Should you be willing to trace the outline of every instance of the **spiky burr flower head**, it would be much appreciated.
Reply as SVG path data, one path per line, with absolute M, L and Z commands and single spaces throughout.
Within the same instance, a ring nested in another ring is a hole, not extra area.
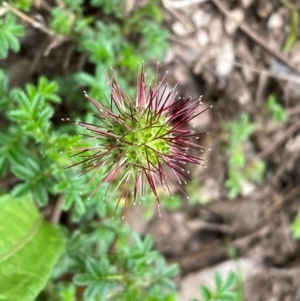
M 145 197 L 147 186 L 152 190 L 157 202 L 158 211 L 160 216 L 160 202 L 157 191 L 157 185 L 160 185 L 171 194 L 168 183 L 173 182 L 184 193 L 180 186 L 188 178 L 188 172 L 185 168 L 186 163 L 203 164 L 204 160 L 188 154 L 187 149 L 192 148 L 201 152 L 206 148 L 197 144 L 194 140 L 207 133 L 197 133 L 189 127 L 189 122 L 209 108 L 200 111 L 198 107 L 202 105 L 201 98 L 178 98 L 176 91 L 177 83 L 173 89 L 169 90 L 168 85 L 164 83 L 166 75 L 157 83 L 158 69 L 149 87 L 146 83 L 146 76 L 143 65 L 137 77 L 136 95 L 135 99 L 128 96 L 120 87 L 114 74 L 111 80 L 107 79 L 110 90 L 110 100 L 106 100 L 106 104 L 97 101 L 84 92 L 87 99 L 91 102 L 98 112 L 98 124 L 92 124 L 71 120 L 67 118 L 63 120 L 74 122 L 89 131 L 88 138 L 97 140 L 97 145 L 76 149 L 80 152 L 76 154 L 82 157 L 82 161 L 71 166 L 82 164 L 83 173 L 95 172 L 88 184 L 102 170 L 103 177 L 97 185 L 90 198 L 97 192 L 103 183 L 109 182 L 109 188 L 118 175 L 118 181 L 114 188 L 113 194 L 120 189 L 116 210 L 121 199 L 126 199 L 123 211 L 123 217 L 131 194 L 135 205 L 138 200 L 139 204 Z M 174 173 L 175 177 L 167 175 L 166 166 Z

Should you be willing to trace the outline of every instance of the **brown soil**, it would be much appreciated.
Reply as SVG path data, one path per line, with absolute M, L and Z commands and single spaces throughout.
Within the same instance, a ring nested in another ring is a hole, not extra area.
M 197 204 L 175 213 L 165 213 L 162 219 L 156 218 L 150 225 L 150 233 L 154 234 L 157 249 L 166 255 L 170 261 L 179 263 L 182 271 L 181 286 L 182 301 L 194 296 L 184 293 L 192 288 L 197 292 L 194 279 L 210 267 L 218 268 L 222 262 L 231 262 L 231 269 L 236 269 L 237 263 L 228 259 L 249 259 L 253 263 L 243 271 L 245 300 L 300 300 L 300 243 L 292 239 L 290 227 L 299 209 L 300 189 L 300 125 L 299 121 L 300 107 L 300 58 L 299 54 L 300 42 L 296 43 L 288 54 L 282 52 L 288 33 L 290 13 L 281 1 L 257 0 L 226 1 L 214 0 L 196 4 L 191 1 L 175 1 L 164 1 L 165 19 L 167 25 L 172 31 L 172 48 L 165 60 L 176 80 L 181 79 L 182 94 L 195 95 L 202 94 L 205 104 L 213 104 L 213 109 L 203 115 L 196 122 L 199 130 L 211 132 L 201 143 L 213 150 L 205 155 L 207 162 L 207 168 L 193 169 L 193 178 L 196 183 L 200 201 L 204 195 L 209 201 L 208 205 Z M 242 113 L 248 113 L 258 128 L 247 142 L 246 161 L 249 162 L 255 158 L 263 159 L 266 164 L 265 181 L 259 185 L 251 183 L 250 191 L 246 188 L 236 200 L 229 200 L 224 185 L 227 176 L 230 153 L 223 152 L 227 139 L 223 126 L 224 122 L 237 120 Z M 276 95 L 278 101 L 289 113 L 289 122 L 276 124 L 264 110 L 268 97 L 272 93 Z M 292 1 L 296 8 L 300 10 L 300 1 Z
M 171 31 L 171 49 L 165 57 L 164 69 L 168 69 L 174 83 L 181 78 L 180 95 L 202 96 L 205 105 L 213 105 L 213 109 L 202 115 L 195 122 L 198 130 L 211 132 L 200 143 L 213 150 L 204 154 L 207 167 L 191 168 L 195 196 L 199 195 L 199 201 L 192 205 L 184 204 L 182 209 L 174 212 L 163 212 L 163 218 L 156 217 L 144 226 L 138 225 L 139 232 L 153 234 L 156 249 L 164 254 L 169 261 L 180 263 L 182 274 L 178 280 L 183 297 L 187 289 L 189 276 L 233 259 L 249 259 L 252 263 L 245 273 L 245 301 L 266 300 L 291 301 L 300 300 L 300 243 L 292 238 L 290 227 L 300 207 L 300 101 L 300 40 L 296 43 L 288 54 L 283 54 L 283 49 L 289 30 L 289 9 L 279 0 L 256 0 L 224 1 L 162 0 L 165 24 Z M 43 74 L 51 78 L 53 74 L 67 75 L 80 69 L 81 59 L 69 43 L 54 45 L 47 57 L 42 54 L 49 49 L 49 37 L 28 26 L 28 33 L 22 40 L 22 53 L 11 54 L 8 60 L 1 62 L 1 66 L 9 69 L 13 86 L 36 80 L 39 75 Z M 247 142 L 246 151 L 246 160 L 263 159 L 266 165 L 265 181 L 261 184 L 245 183 L 241 196 L 230 201 L 224 183 L 228 176 L 228 161 L 231 153 L 224 150 L 227 140 L 223 124 L 240 118 L 241 113 L 248 113 L 258 128 Z M 264 109 L 268 96 L 273 93 L 287 111 L 289 116 L 288 122 L 276 124 Z M 300 11 L 300 0 L 293 0 L 294 6 Z M 134 228 L 134 218 L 127 218 Z M 232 270 L 236 267 L 234 261 L 230 261 Z M 204 195 L 208 204 L 201 204 Z M 197 283 L 196 292 L 201 283 Z

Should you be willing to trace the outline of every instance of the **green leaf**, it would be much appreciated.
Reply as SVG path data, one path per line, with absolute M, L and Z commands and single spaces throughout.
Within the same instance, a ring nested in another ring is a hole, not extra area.
M 33 3 L 33 0 L 18 0 L 13 2 L 15 6 L 15 8 L 17 8 L 22 10 L 29 11 L 29 10 L 31 7 Z
M 0 69 L 0 93 L 1 93 L 0 95 L 5 94 L 6 94 L 8 86 L 8 76 L 7 72 L 3 69 Z
M 278 122 L 285 122 L 288 120 L 288 116 L 283 106 L 279 104 L 275 95 L 274 94 L 270 94 L 268 98 L 267 105 L 267 109 L 272 113 L 272 117 L 273 121 Z
M 164 274 L 163 272 L 164 277 L 173 277 L 179 273 L 179 266 L 176 264 L 172 264 L 172 265 L 165 268 L 164 269 Z
M 30 169 L 28 164 L 24 165 L 20 163 L 21 164 L 15 165 L 12 168 L 13 173 L 18 177 L 21 179 L 26 180 L 33 180 L 36 175 L 37 174 L 35 170 L 31 168 Z
M 227 301 L 235 301 L 237 298 L 237 293 L 233 292 L 225 292 L 221 294 L 218 298 L 218 300 Z
M 8 194 L 0 198 L 0 234 L 1 238 L 0 251 L 0 301 L 32 301 L 45 286 L 51 274 L 53 266 L 57 261 L 63 251 L 64 247 L 63 239 L 59 231 L 43 219 L 36 208 L 32 199 L 28 196 L 21 198 L 14 198 Z
M 227 277 L 223 284 L 223 290 L 226 291 L 230 289 L 236 282 L 236 275 L 232 272 L 230 272 Z
M 294 239 L 300 239 L 300 212 L 296 217 L 294 221 L 293 222 L 290 227 L 292 232 L 292 235 Z
M 34 97 L 37 93 L 41 94 L 44 98 L 44 99 L 52 101 L 56 103 L 60 103 L 61 99 L 56 93 L 57 93 L 59 89 L 59 84 L 55 81 L 49 81 L 46 77 L 42 76 L 39 79 L 38 83 L 37 88 L 31 84 L 27 84 L 26 87 L 27 94 L 28 94 L 30 98 L 34 98 Z
M 21 25 L 17 25 L 16 22 L 16 18 L 13 14 L 9 13 L 8 13 L 4 19 L 0 19 L 0 58 L 6 58 L 8 54 L 8 50 L 11 48 L 14 52 L 17 52 L 20 48 L 20 44 L 16 36 L 23 36 L 24 34 L 24 27 Z
M 294 1 L 282 1 L 283 4 L 288 8 L 290 15 L 290 19 L 289 30 L 287 38 L 285 42 L 284 48 L 284 52 L 287 53 L 290 51 L 296 42 L 297 41 L 299 24 L 299 16 L 298 11 L 296 6 L 292 3 Z
M 203 286 L 200 287 L 200 292 L 202 296 L 204 299 L 205 300 L 210 300 L 212 296 L 212 294 L 209 288 L 208 287 L 203 285 Z
M 44 187 L 43 183 L 39 182 L 33 187 L 33 191 L 35 194 L 37 198 L 37 201 L 39 205 L 44 206 L 47 204 L 48 200 L 48 195 L 45 186 Z
M 135 242 L 137 248 L 141 250 L 143 249 L 143 243 L 139 235 L 135 232 L 134 231 L 132 235 Z
M 31 183 L 27 182 L 23 182 L 25 183 L 18 184 L 17 187 L 16 185 L 12 191 L 12 195 L 16 197 L 23 196 L 29 193 L 31 189 Z
M 153 244 L 153 241 L 150 235 L 147 235 L 144 240 L 143 245 L 144 243 L 143 248 L 144 253 L 146 253 L 150 252 L 151 249 Z
M 50 26 L 54 31 L 60 34 L 66 35 L 70 34 L 72 29 L 73 23 L 75 19 L 73 14 L 65 9 L 64 8 L 56 7 L 51 10 L 51 13 Z
M 174 282 L 172 282 L 174 281 L 168 278 L 162 278 L 161 281 L 161 286 L 163 286 L 170 290 L 175 290 L 176 286 Z
M 75 284 L 82 286 L 86 286 L 90 284 L 90 283 L 94 281 L 94 277 L 92 275 L 88 274 L 79 274 L 75 276 L 73 280 Z
M 221 275 L 219 271 L 216 271 L 215 274 L 215 280 L 216 290 L 217 292 L 221 292 L 222 290 L 222 280 Z

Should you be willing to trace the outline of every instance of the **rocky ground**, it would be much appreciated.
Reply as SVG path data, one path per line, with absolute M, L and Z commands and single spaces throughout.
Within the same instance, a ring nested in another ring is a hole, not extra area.
M 218 270 L 225 274 L 230 270 L 240 270 L 244 280 L 244 301 L 295 301 L 300 300 L 300 243 L 292 238 L 290 227 L 300 207 L 300 89 L 300 40 L 296 41 L 292 48 L 285 52 L 284 48 L 289 34 L 291 14 L 300 12 L 300 1 L 260 0 L 209 0 L 162 0 L 165 26 L 171 30 L 171 47 L 162 63 L 164 69 L 169 71 L 171 85 L 180 80 L 180 95 L 203 96 L 204 106 L 213 105 L 212 109 L 197 118 L 195 127 L 200 131 L 210 132 L 200 143 L 212 150 L 204 153 L 207 169 L 201 166 L 190 169 L 194 182 L 192 187 L 196 200 L 192 206 L 187 201 L 179 211 L 163 212 L 163 218 L 154 217 L 153 221 L 135 224 L 136 214 L 129 213 L 128 221 L 140 234 L 153 233 L 156 249 L 164 254 L 169 262 L 179 262 L 182 272 L 178 282 L 182 301 L 198 296 L 198 285 L 211 283 L 213 271 Z M 262 159 L 266 166 L 264 181 L 259 184 L 244 180 L 241 193 L 235 199 L 229 199 L 224 183 L 228 177 L 228 164 L 232 150 L 226 150 L 228 135 L 224 129 L 224 123 L 239 120 L 242 113 L 248 113 L 256 129 L 244 145 L 246 163 Z M 34 70 L 35 75 L 44 74 L 51 77 L 52 70 L 58 68 L 61 73 L 65 72 L 62 58 L 70 45 L 60 45 L 51 52 L 51 60 L 41 60 L 35 43 L 42 40 L 33 29 L 33 38 L 27 35 L 22 44 L 27 50 L 26 54 L 13 54 L 3 66 L 8 67 L 12 80 L 11 85 L 23 85 L 33 73 L 19 70 Z M 288 121 L 276 123 L 264 109 L 270 94 L 276 95 L 277 100 L 285 109 L 288 115 Z M 72 64 L 68 64 L 68 72 L 72 72 Z M 137 5 L 137 1 L 127 1 L 133 5 Z
M 241 269 L 244 281 L 244 301 L 268 300 L 277 301 L 300 300 L 300 243 L 292 239 L 290 227 L 299 209 L 300 191 L 300 125 L 299 121 L 300 107 L 300 40 L 297 41 L 287 54 L 283 51 L 289 31 L 291 13 L 287 2 L 266 0 L 261 1 L 255 0 L 225 1 L 218 0 L 204 1 L 177 1 L 163 0 L 165 22 L 172 32 L 171 39 L 172 47 L 167 56 L 165 62 L 175 81 L 181 79 L 182 94 L 195 95 L 202 94 L 205 104 L 213 104 L 213 109 L 200 116 L 197 122 L 197 129 L 211 132 L 201 143 L 213 150 L 205 154 L 207 161 L 207 168 L 193 169 L 193 178 L 199 188 L 199 200 L 205 195 L 209 201 L 208 205 L 197 204 L 182 211 L 173 213 L 165 213 L 163 219 L 156 218 L 145 230 L 154 234 L 157 249 L 166 255 L 171 262 L 179 262 L 182 272 L 180 283 L 182 301 L 197 295 L 198 286 L 212 280 L 212 271 L 217 270 L 225 271 Z M 226 122 L 238 119 L 241 113 L 249 113 L 257 128 L 248 141 L 245 150 L 247 163 L 255 158 L 263 159 L 266 165 L 265 180 L 262 184 L 244 183 L 240 197 L 229 201 L 224 186 L 228 171 L 228 161 L 232 151 L 224 153 L 224 144 L 226 137 L 222 125 Z M 289 115 L 289 122 L 275 124 L 269 114 L 263 113 L 269 94 L 275 94 Z M 293 1 L 294 8 L 299 12 L 300 1 Z

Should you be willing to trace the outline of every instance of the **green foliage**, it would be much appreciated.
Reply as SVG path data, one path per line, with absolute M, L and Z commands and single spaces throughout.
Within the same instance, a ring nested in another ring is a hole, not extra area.
M 168 279 L 175 275 L 178 271 L 176 264 L 166 268 L 163 258 L 157 252 L 151 251 L 152 243 L 152 239 L 147 235 L 143 242 L 138 235 L 134 233 L 133 236 L 134 240 L 134 244 L 120 246 L 118 251 L 116 257 L 110 259 L 101 257 L 100 259 L 90 258 L 85 258 L 86 272 L 78 275 L 74 278 L 75 284 L 86 287 L 84 294 L 84 300 L 137 300 L 142 297 L 145 300 L 163 300 L 169 295 L 168 291 L 175 288 L 174 283 Z M 154 295 L 159 297 L 153 299 Z M 117 264 L 111 265 L 117 261 Z
M 121 46 L 122 41 L 120 38 L 121 34 L 120 29 L 116 24 L 111 24 L 107 25 L 100 21 L 96 21 L 96 31 L 90 31 L 86 39 L 81 44 L 84 50 L 88 51 L 90 53 L 89 60 L 93 63 L 97 64 L 104 63 L 105 65 L 101 67 L 107 67 L 112 66 L 115 58 Z
M 113 0 L 109 1 L 103 0 L 91 0 L 91 5 L 97 7 L 101 7 L 103 8 L 103 12 L 107 15 L 111 15 L 112 14 L 119 18 L 123 17 L 122 16 L 122 12 L 124 8 L 124 2 L 120 0 Z
M 268 97 L 267 106 L 267 110 L 272 114 L 272 118 L 274 122 L 285 122 L 288 120 L 288 116 L 283 106 L 279 104 L 275 95 L 273 94 L 272 94 Z
M 16 199 L 9 195 L 0 197 L 0 233 L 1 237 L 0 252 L 0 300 L 11 301 L 30 301 L 34 299 L 46 284 L 52 272 L 53 265 L 57 262 L 64 248 L 64 243 L 61 233 L 42 218 L 35 206 L 31 197 L 27 196 L 22 198 Z
M 64 2 L 66 6 L 67 7 L 72 11 L 81 12 L 81 7 L 84 3 L 84 0 L 64 0 Z
M 202 297 L 201 301 L 234 301 L 238 301 L 239 297 L 237 293 L 232 290 L 237 286 L 237 282 L 236 275 L 232 272 L 231 272 L 227 275 L 226 279 L 222 279 L 221 274 L 217 271 L 215 274 L 215 292 L 214 292 L 209 288 L 206 286 L 200 286 L 200 293 Z M 199 301 L 199 299 L 193 299 L 193 301 Z
M 145 38 L 141 44 L 141 51 L 145 53 L 144 57 L 148 60 L 152 60 L 157 59 L 163 57 L 163 55 L 168 47 L 168 45 L 166 41 L 168 37 L 168 33 L 165 31 L 161 31 L 159 25 L 155 23 L 149 21 L 145 21 L 142 27 L 141 33 L 144 37 L 148 37 L 147 38 L 146 40 Z M 147 52 L 146 49 L 151 49 L 151 52 Z
M 74 146 L 86 147 L 90 144 L 79 134 L 74 134 L 74 127 L 59 120 L 63 117 L 72 117 L 91 122 L 92 117 L 82 92 L 84 88 L 97 99 L 104 99 L 104 95 L 108 96 L 105 73 L 112 67 L 119 78 L 123 77 L 120 83 L 132 97 L 135 84 L 128 79 L 134 78 L 138 62 L 150 59 L 161 60 L 167 48 L 167 32 L 161 28 L 162 15 L 157 1 L 150 1 L 144 6 L 140 7 L 130 15 L 124 16 L 123 1 L 100 1 L 64 0 L 62 6 L 55 6 L 55 1 L 51 3 L 49 13 L 45 12 L 46 25 L 58 36 L 62 36 L 69 42 L 73 44 L 80 57 L 86 57 L 89 73 L 84 69 L 65 78 L 55 74 L 52 80 L 40 75 L 35 83 L 28 83 L 23 87 L 9 88 L 9 79 L 6 70 L 0 69 L 0 117 L 5 129 L 0 132 L 0 177 L 4 179 L 13 179 L 13 185 L 3 185 L 2 190 L 26 201 L 26 208 L 33 206 L 30 196 L 49 215 L 62 199 L 61 210 L 68 211 L 63 218 L 67 220 L 61 227 L 65 232 L 67 250 L 62 257 L 59 265 L 55 267 L 48 285 L 35 300 L 74 301 L 77 297 L 78 292 L 82 291 L 86 300 L 175 300 L 175 286 L 171 278 L 179 271 L 176 265 L 167 266 L 162 256 L 152 249 L 152 240 L 149 235 L 143 240 L 120 222 L 119 217 L 111 220 L 115 207 L 115 201 L 108 193 L 106 205 L 103 199 L 108 186 L 104 184 L 90 200 L 89 197 L 97 187 L 90 184 L 79 168 L 65 168 L 79 162 L 80 158 L 70 158 L 70 152 Z M 30 248 L 28 256 L 33 256 L 21 265 L 19 271 L 29 275 L 22 293 L 16 291 L 13 299 L 7 297 L 14 285 L 0 281 L 0 300 L 8 301 L 13 300 L 33 300 L 38 292 L 45 286 L 54 263 L 61 252 L 61 248 L 54 238 L 57 231 L 41 219 L 36 211 L 33 211 L 41 220 L 41 226 L 37 232 L 37 251 Z M 10 49 L 17 52 L 20 48 L 18 37 L 25 34 L 24 28 L 11 12 L 7 12 L 0 20 L 0 57 L 7 58 Z M 21 217 L 19 222 L 14 215 L 12 229 L 18 225 L 22 228 L 22 221 L 31 221 L 31 214 L 24 210 L 22 201 L 18 208 L 12 200 L 14 208 L 8 213 L 0 201 L 0 220 L 4 216 L 8 223 L 13 213 Z M 16 9 L 28 11 L 34 3 L 29 0 L 17 0 L 9 3 Z M 86 15 L 86 7 L 94 6 L 98 12 L 102 12 L 103 18 L 95 20 L 93 15 Z M 94 182 L 101 181 L 103 169 L 94 174 Z M 19 279 L 18 273 L 12 269 L 11 276 Z M 5 230 L 1 240 L 8 237 L 9 230 Z M 169 207 L 179 205 L 176 199 Z M 41 277 L 33 279 L 38 270 Z M 52 251 L 56 242 L 57 252 Z M 0 264 L 0 275 L 3 268 Z M 67 116 L 60 116 L 61 112 Z
M 49 12 L 45 12 L 45 26 L 51 29 L 55 38 L 62 37 L 73 45 L 78 55 L 85 58 L 89 67 L 66 77 L 55 73 L 51 79 L 41 76 L 22 87 L 9 88 L 8 71 L 0 69 L 0 117 L 6 131 L 0 131 L 0 178 L 13 180 L 14 185 L 4 185 L 2 189 L 13 196 L 9 198 L 8 213 L 3 206 L 0 213 L 2 235 L 0 240 L 5 242 L 14 237 L 13 229 L 18 229 L 23 236 L 30 234 L 28 244 L 21 245 L 20 253 L 8 253 L 8 265 L 18 260 L 19 270 L 8 269 L 6 265 L 0 265 L 0 300 L 6 300 L 67 301 L 78 299 L 78 292 L 82 292 L 84 300 L 175 300 L 175 286 L 171 278 L 179 271 L 176 265 L 167 266 L 162 256 L 152 249 L 152 240 L 149 235 L 142 239 L 122 223 L 119 218 L 112 219 L 116 204 L 113 196 L 107 193 L 107 185 L 102 185 L 93 197 L 89 198 L 96 187 L 90 184 L 79 168 L 65 169 L 72 164 L 77 164 L 81 159 L 69 158 L 70 152 L 75 145 L 85 147 L 91 144 L 78 134 L 74 134 L 74 127 L 59 120 L 63 117 L 72 117 L 91 122 L 91 113 L 87 114 L 88 104 L 81 90 L 86 89 L 92 97 L 102 99 L 109 95 L 105 73 L 112 67 L 129 95 L 133 95 L 137 64 L 145 60 L 161 60 L 168 47 L 166 31 L 161 28 L 162 16 L 158 1 L 150 1 L 125 17 L 123 1 L 100 1 L 64 0 L 62 6 L 55 6 L 55 1 L 51 3 Z M 0 58 L 7 58 L 10 48 L 17 53 L 20 49 L 19 37 L 25 34 L 25 28 L 15 15 L 8 11 L 0 20 Z M 47 285 L 52 268 L 62 251 L 61 237 L 56 229 L 44 222 L 32 203 L 32 199 L 43 211 L 51 214 L 57 205 L 64 213 L 64 223 L 59 227 L 64 231 L 67 248 Z M 8 2 L 17 10 L 29 11 L 34 3 L 29 0 L 17 0 Z M 86 14 L 86 7 L 102 13 L 100 18 Z M 104 170 L 100 170 L 93 175 L 95 184 L 101 179 Z M 170 209 L 179 205 L 178 200 L 174 199 L 169 205 Z M 38 228 L 29 228 L 37 219 L 41 222 Z M 12 283 L 23 283 L 18 278 L 25 275 L 23 284 L 18 287 Z M 44 288 L 37 298 L 37 292 Z M 107 204 L 103 201 L 106 194 Z M 4 279 L 1 274 L 9 275 Z M 18 204 L 13 197 L 18 197 Z
M 24 34 L 24 28 L 23 26 L 16 23 L 16 18 L 13 14 L 9 13 L 7 13 L 5 17 L 2 19 L 0 19 L 0 59 L 3 59 L 7 57 L 9 49 L 11 49 L 15 52 L 18 52 L 20 48 L 20 44 L 17 38 L 19 36 L 23 36 Z
M 74 15 L 69 11 L 65 9 L 58 7 L 51 9 L 51 14 L 50 25 L 51 27 L 56 33 L 65 35 L 69 35 L 71 32 L 73 25 L 74 19 Z
M 249 116 L 246 114 L 242 114 L 240 120 L 240 121 L 228 123 L 225 127 L 228 133 L 228 138 L 227 147 L 229 155 L 228 166 L 228 179 L 226 180 L 225 185 L 228 189 L 228 194 L 229 198 L 234 198 L 241 192 L 242 184 L 243 179 L 248 180 L 258 183 L 262 183 L 265 166 L 264 162 L 257 160 L 253 160 L 246 162 L 245 149 L 245 143 L 249 138 L 251 134 L 255 131 L 255 125 L 249 121 Z
M 29 11 L 33 3 L 33 0 L 13 0 L 11 1 L 7 1 L 10 2 L 14 5 L 15 8 L 26 11 Z
M 300 211 L 297 216 L 295 218 L 293 222 L 290 227 L 291 229 L 292 235 L 294 239 L 300 239 Z
M 289 30 L 284 47 L 284 52 L 288 53 L 292 48 L 296 42 L 298 37 L 299 20 L 299 16 L 297 8 L 293 3 L 287 0 L 283 0 L 282 3 L 286 6 L 290 13 L 290 23 Z

